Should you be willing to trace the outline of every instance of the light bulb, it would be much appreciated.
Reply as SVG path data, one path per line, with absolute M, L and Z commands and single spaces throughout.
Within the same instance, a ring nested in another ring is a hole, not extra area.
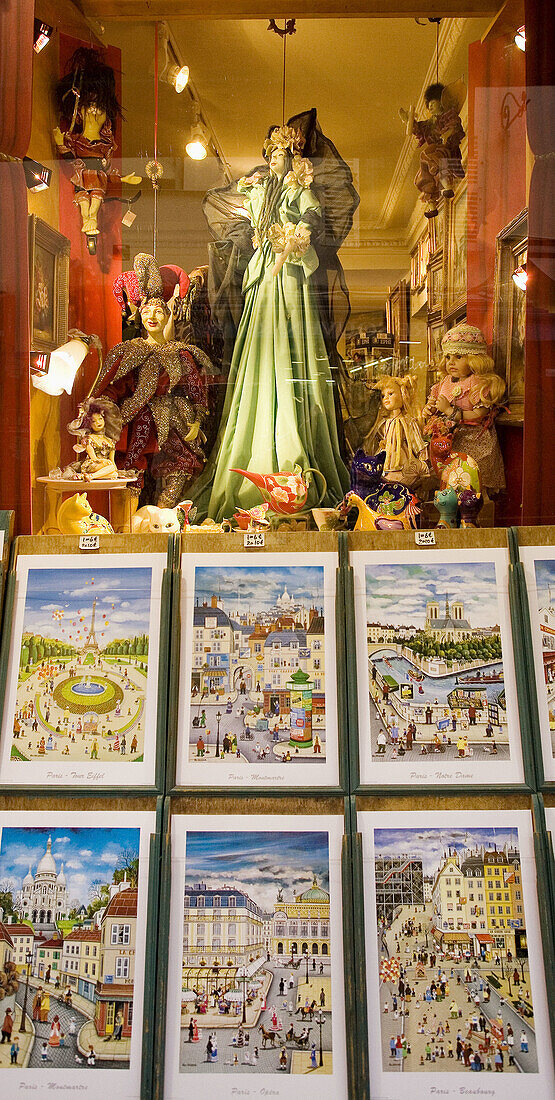
M 525 292 L 528 278 L 526 264 L 523 264 L 518 266 L 516 270 L 512 273 L 512 277 L 515 284 L 521 291 Z
M 89 349 L 87 344 L 79 338 L 73 338 L 51 353 L 48 371 L 45 376 L 32 376 L 33 386 L 53 396 L 60 396 L 63 391 L 70 395 L 77 372 Z
M 186 146 L 187 155 L 192 159 L 197 160 L 202 160 L 206 158 L 207 154 L 207 145 L 205 133 L 198 122 L 193 125 L 191 131 L 190 140 Z
M 187 84 L 189 79 L 189 70 L 188 66 L 179 67 L 175 64 L 170 70 L 168 75 L 169 81 L 174 85 L 175 91 L 179 94 L 183 91 Z
M 519 27 L 515 35 L 514 40 L 516 46 L 524 53 L 526 48 L 525 25 Z

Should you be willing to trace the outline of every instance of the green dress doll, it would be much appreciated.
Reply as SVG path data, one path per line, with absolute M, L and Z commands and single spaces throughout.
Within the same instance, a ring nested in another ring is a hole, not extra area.
M 241 207 L 238 212 L 244 231 L 247 216 L 253 251 L 242 279 L 242 310 L 233 347 L 220 430 L 208 465 L 191 492 L 201 519 L 207 516 L 218 522 L 233 515 L 237 507 L 250 508 L 260 503 L 260 492 L 251 482 L 231 470 L 235 467 L 264 475 L 290 469 L 297 463 L 303 470 L 318 468 L 328 487 L 323 503 L 330 506 L 341 500 L 349 485 L 348 472 L 341 456 L 332 373 L 330 348 L 337 352 L 326 320 L 331 315 L 326 258 L 319 274 L 320 260 L 315 242 L 332 254 L 337 267 L 337 243 L 328 241 L 337 228 L 325 215 L 314 181 L 313 163 L 301 155 L 307 144 L 306 134 L 293 125 L 272 128 L 263 148 L 268 164 L 235 184 Z M 312 480 L 306 507 L 316 506 L 322 483 Z M 337 163 L 328 155 L 324 177 L 337 183 Z M 351 220 L 344 211 L 342 227 L 350 226 L 358 197 L 350 186 Z M 232 264 L 240 254 L 234 243 Z M 323 198 L 327 188 L 319 188 Z

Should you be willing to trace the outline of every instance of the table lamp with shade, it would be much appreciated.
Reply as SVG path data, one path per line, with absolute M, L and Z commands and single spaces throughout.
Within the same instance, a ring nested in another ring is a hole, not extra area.
M 72 329 L 68 334 L 69 340 L 51 353 L 48 369 L 46 375 L 32 375 L 32 382 L 34 387 L 52 396 L 59 396 L 64 392 L 71 394 L 77 373 L 90 348 L 95 347 L 98 353 L 99 365 L 97 373 L 87 396 L 91 396 L 101 373 L 103 362 L 101 339 L 95 334 L 87 335 L 81 331 Z

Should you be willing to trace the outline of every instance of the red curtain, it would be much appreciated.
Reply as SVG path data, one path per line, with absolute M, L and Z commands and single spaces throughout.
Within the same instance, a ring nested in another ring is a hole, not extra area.
M 555 175 L 555 147 L 554 74 L 555 6 L 552 0 L 526 0 L 525 10 L 526 32 L 526 74 L 528 99 L 527 120 L 528 141 L 535 158 L 529 193 L 529 241 L 527 263 L 526 356 L 523 482 L 523 523 L 555 523 L 555 358 L 553 350 L 555 333 L 554 292 L 555 213 L 553 190 Z
M 29 286 L 27 222 L 27 192 L 22 165 L 0 160 L 0 333 L 0 436 L 2 447 L 0 466 L 0 508 L 14 509 L 16 513 L 15 531 L 19 533 L 31 531 L 30 401 Z M 0 8 L 0 154 L 21 158 L 27 153 L 31 130 L 34 0 L 3 0 Z

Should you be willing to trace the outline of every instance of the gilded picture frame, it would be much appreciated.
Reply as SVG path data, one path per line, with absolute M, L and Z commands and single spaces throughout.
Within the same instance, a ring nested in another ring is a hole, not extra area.
M 68 327 L 69 275 L 70 240 L 35 215 L 29 215 L 28 227 L 30 287 L 30 350 L 34 352 L 50 352 L 66 342 Z
M 496 237 L 494 296 L 493 354 L 496 371 L 506 379 L 507 386 L 506 401 L 512 423 L 523 420 L 524 404 L 526 293 L 516 285 L 512 277 L 515 270 L 526 262 L 528 242 L 528 211 L 525 207 Z

